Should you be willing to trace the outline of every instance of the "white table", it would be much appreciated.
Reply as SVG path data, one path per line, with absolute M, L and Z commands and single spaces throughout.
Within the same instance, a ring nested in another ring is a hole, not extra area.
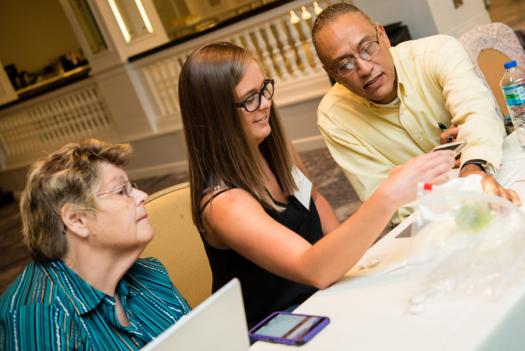
M 302 351 L 315 350 L 329 351 L 334 350 L 356 351 L 367 350 L 418 350 L 525 350 L 525 283 L 514 286 L 496 300 L 478 296 L 433 300 L 421 314 L 414 314 L 410 312 L 408 300 L 415 292 L 429 269 L 418 272 L 418 267 L 409 269 L 402 268 L 388 272 L 374 272 L 372 268 L 368 275 L 364 274 L 346 277 L 331 287 L 316 293 L 295 310 L 299 313 L 328 316 L 331 321 L 329 325 L 309 342 L 297 349 Z M 412 221 L 409 219 L 393 230 L 367 252 L 364 261 L 373 257 L 382 256 L 393 267 L 407 257 L 409 238 L 395 238 Z M 503 166 L 512 162 L 525 164 L 525 154 L 518 145 L 514 135 L 510 135 L 505 141 Z M 290 350 L 296 347 L 261 342 L 257 342 L 249 350 L 254 351 Z M 511 185 L 525 202 L 525 182 L 518 182 Z

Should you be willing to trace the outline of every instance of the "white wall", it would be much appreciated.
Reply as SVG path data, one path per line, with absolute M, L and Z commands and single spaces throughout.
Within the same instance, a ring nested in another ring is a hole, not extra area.
M 400 21 L 407 25 L 413 38 L 420 38 L 426 36 L 437 34 L 438 31 L 433 19 L 431 12 L 426 0 L 391 0 L 387 1 L 381 0 L 354 0 L 353 3 L 371 17 L 373 21 L 378 22 L 384 25 Z M 441 2 L 448 1 L 452 2 L 452 0 L 437 0 Z
M 452 0 L 427 0 L 433 17 L 439 33 L 448 34 L 458 37 L 464 32 L 476 26 L 487 24 L 491 22 L 489 15 L 485 8 L 482 0 L 464 0 L 464 4 L 456 9 L 454 7 Z
M 464 0 L 464 4 L 456 9 L 453 4 L 453 0 L 392 0 L 388 1 L 380 0 L 354 0 L 353 3 L 369 15 L 372 19 L 384 25 L 394 22 L 401 21 L 408 26 L 410 32 L 413 38 L 417 39 L 426 36 L 437 34 L 449 34 L 457 37 L 466 30 L 476 26 L 486 24 L 491 22 L 482 0 Z

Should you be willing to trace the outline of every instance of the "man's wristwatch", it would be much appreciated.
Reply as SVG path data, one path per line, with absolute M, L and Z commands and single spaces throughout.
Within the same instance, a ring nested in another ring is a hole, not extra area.
M 464 163 L 461 168 L 463 169 L 466 165 L 475 165 L 481 168 L 484 172 L 488 174 L 488 175 L 495 176 L 496 172 L 494 167 L 491 164 L 484 160 L 480 159 L 472 159 L 474 160 L 469 160 Z

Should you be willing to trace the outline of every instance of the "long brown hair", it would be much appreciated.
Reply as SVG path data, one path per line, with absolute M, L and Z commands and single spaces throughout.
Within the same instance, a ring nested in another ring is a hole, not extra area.
M 200 217 L 203 196 L 205 191 L 216 186 L 228 186 L 242 189 L 250 193 L 266 208 L 279 208 L 272 199 L 266 187 L 266 180 L 262 166 L 258 160 L 260 151 L 267 161 L 285 194 L 291 194 L 296 187 L 291 172 L 293 163 L 282 125 L 272 104 L 269 121 L 272 133 L 257 147 L 248 141 L 242 125 L 240 113 L 235 105 L 236 99 L 235 88 L 245 74 L 245 67 L 254 58 L 244 49 L 229 43 L 224 42 L 209 44 L 194 51 L 183 65 L 179 80 L 179 101 L 183 122 L 189 162 L 193 220 L 199 229 L 203 229 L 202 221 Z

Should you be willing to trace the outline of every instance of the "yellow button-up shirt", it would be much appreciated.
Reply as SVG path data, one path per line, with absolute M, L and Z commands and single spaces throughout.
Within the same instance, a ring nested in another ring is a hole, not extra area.
M 448 126 L 452 123 L 459 125 L 458 140 L 466 140 L 468 144 L 462 153 L 461 162 L 473 159 L 483 159 L 498 168 L 501 158 L 504 126 L 496 110 L 494 98 L 474 71 L 473 66 L 466 51 L 455 38 L 443 34 L 402 43 L 390 49 L 394 61 L 397 77 L 399 102 L 385 105 L 372 102 L 353 93 L 340 84 L 335 84 L 323 98 L 318 109 L 318 125 L 330 152 L 334 159 L 344 171 L 362 201 L 367 199 L 375 189 L 389 174 L 393 167 L 403 164 L 413 157 L 426 153 L 439 144 L 440 131 L 438 121 Z

